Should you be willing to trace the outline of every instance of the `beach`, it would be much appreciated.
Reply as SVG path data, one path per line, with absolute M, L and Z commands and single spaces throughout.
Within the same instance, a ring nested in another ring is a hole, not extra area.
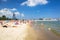
M 42 22 L 39 26 L 36 26 L 37 24 L 36 23 L 34 24 L 34 22 L 33 23 L 31 21 L 28 22 L 28 21 L 22 21 L 22 22 L 21 21 L 15 21 L 13 20 L 13 21 L 8 21 L 7 23 L 6 21 L 2 21 L 6 23 L 3 23 L 4 24 L 3 26 L 1 25 L 2 27 L 0 27 L 0 40 L 60 40 L 60 37 L 59 37 L 50 31 L 51 29 L 49 28 L 49 30 L 48 29 L 45 29 L 44 25 L 45 26 Z M 5 27 L 4 25 L 6 25 Z M 4 27 L 3 26 L 4 26 Z M 7 27 L 6 27 L 7 26 Z
M 36 33 L 33 28 L 32 29 L 29 23 L 21 23 L 20 25 L 18 24 L 14 25 L 12 24 L 14 21 L 12 21 L 9 23 L 3 24 L 7 26 L 8 27 L 0 27 L 0 40 L 30 40 L 28 39 L 33 40 L 37 40 L 37 36 Z M 3 22 L 4 22 L 4 21 L 3 20 Z M 9 27 L 9 25 L 10 25 L 10 26 Z M 12 22 L 12 23 L 11 23 L 11 22 Z

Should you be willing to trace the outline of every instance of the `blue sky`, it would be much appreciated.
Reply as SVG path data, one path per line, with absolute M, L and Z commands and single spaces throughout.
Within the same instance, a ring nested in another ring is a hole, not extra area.
M 9 12 L 9 14 L 11 10 L 15 12 L 16 14 L 19 13 L 20 13 L 20 15 L 16 15 L 16 17 L 20 19 L 23 18 L 28 19 L 32 19 L 45 18 L 60 18 L 60 0 L 0 0 L 0 11 L 1 11 L 3 11 L 2 14 L 3 13 L 4 14 L 4 12 L 3 10 L 5 9 L 6 11 L 8 8 Z M 2 12 L 0 12 L 0 17 L 1 15 L 1 13 Z M 12 12 L 11 14 L 13 14 Z M 7 17 L 9 17 L 8 15 Z M 6 12 L 5 14 L 6 15 Z M 11 15 L 10 16 L 11 18 Z

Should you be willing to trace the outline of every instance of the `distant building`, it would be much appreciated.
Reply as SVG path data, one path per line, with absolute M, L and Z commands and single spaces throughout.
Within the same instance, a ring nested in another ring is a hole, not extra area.
M 13 19 L 16 20 L 16 17 L 14 12 L 13 15 Z
M 57 21 L 57 19 L 53 18 L 44 18 L 44 20 L 49 21 Z

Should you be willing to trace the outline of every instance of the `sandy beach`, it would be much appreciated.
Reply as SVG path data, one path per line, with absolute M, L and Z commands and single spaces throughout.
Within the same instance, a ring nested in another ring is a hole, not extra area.
M 17 23 L 17 24 L 13 24 L 18 21 L 11 21 L 7 23 L 4 23 L 4 25 L 7 25 L 7 28 L 6 27 L 0 27 L 0 40 L 60 40 L 60 37 L 57 36 L 50 31 L 48 30 L 45 30 L 44 25 L 43 23 L 38 27 L 39 28 L 39 30 L 35 30 L 31 25 L 30 23 L 27 22 L 25 23 L 25 22 L 24 23 L 22 22 L 22 23 L 19 23 L 19 24 Z M 2 26 L 1 24 L 0 26 Z M 4 21 L 3 21 L 4 22 Z M 14 22 L 14 23 L 13 22 Z M 37 27 L 36 28 L 37 28 Z
M 31 29 L 31 26 L 27 23 L 21 23 L 20 25 L 16 25 L 12 24 L 14 22 L 10 23 L 12 22 L 8 23 L 4 23 L 6 24 L 3 24 L 8 26 L 7 28 L 5 27 L 0 27 L 0 40 L 37 40 L 37 36 L 36 33 L 32 27 Z M 12 27 L 8 27 L 10 26 L 12 26 Z M 14 26 L 15 27 L 13 27 L 13 26 Z

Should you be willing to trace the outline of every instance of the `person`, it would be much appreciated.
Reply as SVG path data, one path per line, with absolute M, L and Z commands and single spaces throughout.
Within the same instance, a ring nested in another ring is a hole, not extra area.
M 3 27 L 7 28 L 7 26 L 5 24 Z
M 1 25 L 4 25 L 2 24 L 4 23 L 0 22 Z
M 44 27 L 44 23 L 41 23 L 41 27 Z
M 17 21 L 16 20 L 15 25 L 18 25 L 20 23 Z

